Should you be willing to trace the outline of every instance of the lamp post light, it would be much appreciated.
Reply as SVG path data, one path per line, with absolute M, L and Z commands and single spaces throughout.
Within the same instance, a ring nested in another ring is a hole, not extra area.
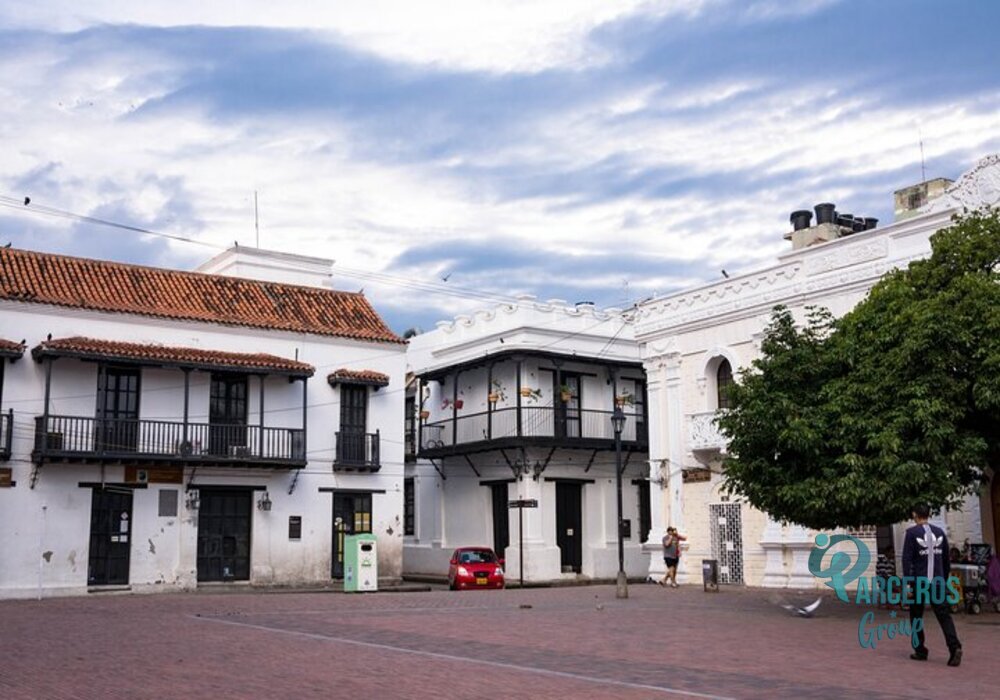
M 616 406 L 611 417 L 615 437 L 617 510 L 617 534 L 618 556 L 618 570 L 616 584 L 616 597 L 620 599 L 628 597 L 627 578 L 624 569 L 624 551 L 623 547 L 622 486 L 621 436 L 626 418 L 620 406 Z

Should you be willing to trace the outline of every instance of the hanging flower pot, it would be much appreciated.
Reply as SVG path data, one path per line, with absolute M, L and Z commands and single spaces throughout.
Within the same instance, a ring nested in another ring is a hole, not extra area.
M 521 396 L 527 398 L 532 396 L 533 392 L 532 388 L 526 387 L 522 387 L 520 391 Z
M 495 404 L 499 401 L 499 397 L 500 398 L 498 393 L 490 393 L 488 396 L 488 400 L 490 404 Z
M 423 421 L 424 420 L 428 419 L 430 416 L 430 411 L 428 410 L 421 410 L 420 413 L 420 417 Z
M 464 400 L 461 398 L 459 398 L 454 401 L 454 405 L 456 409 L 462 409 L 464 404 Z

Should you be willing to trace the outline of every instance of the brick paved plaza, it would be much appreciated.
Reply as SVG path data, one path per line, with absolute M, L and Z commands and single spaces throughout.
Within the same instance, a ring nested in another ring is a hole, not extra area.
M 355 596 L 327 593 L 208 593 L 147 596 L 111 596 L 0 603 L 0 697 L 9 700 L 52 698 L 252 698 L 592 697 L 613 698 L 684 697 L 755 698 L 988 698 L 988 688 L 1000 688 L 1000 615 L 956 616 L 966 653 L 961 669 L 948 668 L 937 624 L 929 619 L 930 662 L 910 662 L 905 640 L 883 640 L 875 650 L 860 649 L 857 639 L 859 610 L 827 599 L 814 619 L 796 619 L 776 605 L 773 593 L 730 589 L 712 596 L 693 586 L 674 591 L 641 584 L 632 587 L 629 601 L 615 601 L 613 586 L 473 592 L 384 593 Z

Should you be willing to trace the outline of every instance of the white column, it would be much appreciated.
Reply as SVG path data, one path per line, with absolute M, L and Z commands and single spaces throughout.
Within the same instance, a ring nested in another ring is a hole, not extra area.
M 767 513 L 767 524 L 761 537 L 760 544 L 765 551 L 765 564 L 762 581 L 762 587 L 783 588 L 787 587 L 788 579 L 784 566 L 783 545 L 783 526 Z
M 683 477 L 682 470 L 685 445 L 681 366 L 681 356 L 679 351 L 674 351 L 664 355 L 664 373 L 665 419 L 667 444 L 666 455 L 667 463 L 669 502 L 669 515 L 668 524 L 676 528 L 679 532 L 684 533 L 683 500 Z M 687 582 L 689 568 L 686 556 L 682 556 L 678 567 L 677 582 L 682 583 Z
M 785 542 L 792 555 L 792 564 L 787 584 L 787 588 L 801 588 L 810 589 L 816 587 L 816 580 L 808 569 L 808 558 L 814 543 L 814 538 L 808 529 L 800 525 L 790 525 L 786 533 Z
M 660 357 L 648 359 L 644 364 L 647 381 L 647 418 L 649 446 L 648 451 L 648 474 L 650 482 L 650 530 L 645 548 L 649 561 L 648 575 L 656 580 L 662 579 L 665 573 L 665 566 L 662 556 L 662 540 L 665 534 L 669 503 L 667 496 L 670 471 L 666 448 L 666 421 L 665 364 Z

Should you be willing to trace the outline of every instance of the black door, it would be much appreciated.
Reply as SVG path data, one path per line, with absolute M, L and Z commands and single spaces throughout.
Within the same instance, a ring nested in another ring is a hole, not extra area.
M 337 457 L 339 462 L 347 464 L 366 464 L 366 444 L 368 387 L 359 385 L 341 385 L 341 391 L 340 428 L 337 445 L 338 453 Z
M 637 482 L 638 490 L 639 522 L 639 538 L 641 543 L 646 543 L 651 529 L 651 503 L 650 482 L 646 479 L 642 479 Z
M 509 544 L 509 500 L 507 483 L 490 484 L 492 501 L 493 545 L 493 549 L 499 558 L 503 558 L 505 550 Z
M 251 521 L 253 492 L 249 490 L 204 489 L 200 489 L 200 504 L 198 522 L 197 580 L 201 582 L 250 580 Z
M 96 445 L 97 451 L 114 452 L 135 452 L 137 447 L 139 408 L 139 392 L 140 374 L 138 369 L 100 366 L 98 374 Z
M 344 537 L 348 535 L 372 532 L 372 497 L 370 493 L 339 493 L 335 492 L 333 496 L 333 533 L 332 578 L 343 578 L 344 572 L 343 564 L 344 546 Z
M 128 584 L 131 541 L 132 501 L 132 491 L 123 489 L 118 490 L 95 488 L 92 492 L 92 503 L 88 568 L 88 585 L 117 585 Z
M 249 456 L 241 454 L 247 446 L 247 379 L 245 375 L 231 374 L 213 374 L 211 378 L 209 427 L 209 450 L 211 455 L 219 457 L 237 456 Z
M 582 569 L 582 487 L 580 483 L 566 482 L 556 482 L 556 540 L 561 552 L 561 566 L 564 573 L 574 572 L 580 573 Z
M 555 437 L 564 438 L 581 438 L 581 377 L 577 375 L 563 372 L 561 376 L 561 385 L 554 378 Z

